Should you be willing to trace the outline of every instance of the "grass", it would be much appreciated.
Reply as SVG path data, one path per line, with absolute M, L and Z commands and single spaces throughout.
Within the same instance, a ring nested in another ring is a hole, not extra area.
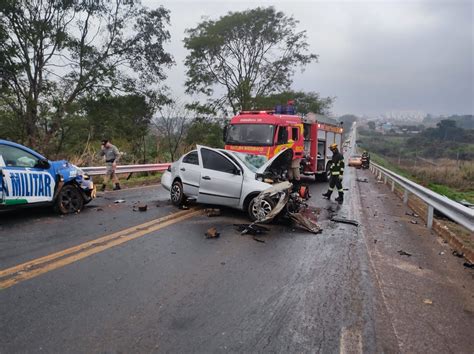
M 162 173 L 158 172 L 152 172 L 148 173 L 141 173 L 133 175 L 128 180 L 125 174 L 118 175 L 119 177 L 120 183 L 122 187 L 132 187 L 159 184 L 161 180 Z M 96 176 L 93 178 L 94 184 L 101 185 L 103 181 L 103 176 Z M 108 184 L 111 185 L 111 182 Z
M 435 166 L 424 166 L 410 167 L 403 164 L 399 165 L 393 161 L 375 153 L 371 153 L 371 159 L 376 163 L 400 175 L 426 187 L 435 192 L 456 201 L 466 200 L 471 203 L 474 203 L 474 162 L 468 162 L 459 167 L 456 161 L 448 160 L 439 161 L 443 166 L 442 168 Z

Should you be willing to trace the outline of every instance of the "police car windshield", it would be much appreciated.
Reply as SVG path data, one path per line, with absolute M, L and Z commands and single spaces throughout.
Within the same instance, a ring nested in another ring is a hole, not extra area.
M 269 124 L 235 124 L 230 126 L 228 130 L 227 135 L 226 144 L 233 144 L 245 146 L 269 146 L 273 145 L 274 131 L 274 126 Z
M 236 152 L 232 153 L 249 168 L 252 172 L 256 173 L 259 168 L 269 160 L 266 156 L 258 155 L 254 155 Z

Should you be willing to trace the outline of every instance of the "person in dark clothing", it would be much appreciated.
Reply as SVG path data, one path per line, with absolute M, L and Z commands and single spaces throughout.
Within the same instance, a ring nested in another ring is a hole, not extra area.
M 335 200 L 342 205 L 344 196 L 342 184 L 343 175 L 344 171 L 344 159 L 343 155 L 339 152 L 337 144 L 333 144 L 329 146 L 333 154 L 331 159 L 329 162 L 329 168 L 330 174 L 329 183 L 329 187 L 327 192 L 322 195 L 329 200 L 335 187 L 337 187 L 338 192 L 338 196 Z
M 366 151 L 365 150 L 362 154 L 361 158 L 362 164 L 362 168 L 367 169 L 370 167 L 370 154 Z

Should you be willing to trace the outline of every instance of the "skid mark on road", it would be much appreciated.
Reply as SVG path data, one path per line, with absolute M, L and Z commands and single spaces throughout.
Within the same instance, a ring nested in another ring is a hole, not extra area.
M 101 252 L 110 248 L 143 236 L 171 225 L 198 215 L 202 214 L 202 210 L 198 209 L 189 209 L 191 210 L 182 211 L 151 221 L 129 228 L 125 229 L 73 247 L 6 269 L 0 271 L 0 289 L 6 289 L 18 283 L 32 278 L 75 262 L 97 253 Z

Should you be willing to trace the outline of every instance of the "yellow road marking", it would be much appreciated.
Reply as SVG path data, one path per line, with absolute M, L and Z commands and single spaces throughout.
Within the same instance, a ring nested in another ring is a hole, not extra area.
M 113 233 L 102 237 L 34 260 L 9 268 L 0 271 L 0 289 L 6 289 L 22 281 L 33 278 L 44 273 L 54 270 L 108 249 L 158 230 L 202 213 L 202 210 L 190 209 L 191 210 L 181 211 L 164 217 Z

